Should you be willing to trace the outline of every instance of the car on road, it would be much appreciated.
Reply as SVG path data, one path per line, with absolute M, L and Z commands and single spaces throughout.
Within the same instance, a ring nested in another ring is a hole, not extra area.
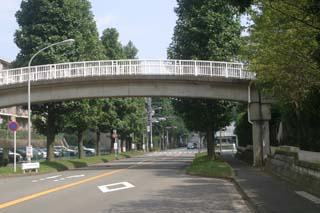
M 83 145 L 83 149 L 85 156 L 95 156 L 96 154 L 96 150 L 92 148 L 88 148 L 84 146 Z M 75 147 L 76 152 L 78 152 L 78 147 Z
M 187 149 L 196 149 L 197 148 L 197 144 L 195 143 L 189 142 L 187 145 Z
M 64 146 L 54 146 L 54 153 L 55 157 L 65 157 L 76 156 L 77 153 L 76 150 L 70 149 Z
M 9 161 L 10 162 L 12 162 L 10 163 L 14 162 L 14 151 L 13 153 L 10 149 L 9 151 L 8 155 Z M 22 155 L 20 155 L 20 154 L 16 152 L 16 162 L 22 161 L 23 159 Z M 2 158 L 3 154 L 3 148 L 0 148 L 0 159 Z

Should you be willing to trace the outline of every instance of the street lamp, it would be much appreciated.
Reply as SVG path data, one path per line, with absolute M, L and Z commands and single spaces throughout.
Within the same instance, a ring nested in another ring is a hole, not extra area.
M 70 44 L 74 43 L 75 40 L 73 39 L 66 39 L 68 40 L 59 41 L 61 42 L 54 43 L 44 48 L 43 48 L 34 54 L 31 58 L 28 64 L 28 72 L 29 70 L 28 77 L 28 147 L 31 147 L 31 89 L 31 77 L 30 79 L 31 71 L 31 64 L 33 60 L 38 54 L 47 49 L 57 45 L 66 44 Z M 28 161 L 30 162 L 31 160 L 32 159 L 28 157 Z M 29 149 L 33 150 L 31 148 Z

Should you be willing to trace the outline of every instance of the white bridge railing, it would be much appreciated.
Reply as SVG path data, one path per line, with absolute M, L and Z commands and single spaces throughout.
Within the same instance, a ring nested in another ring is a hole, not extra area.
M 255 73 L 246 71 L 245 66 L 241 63 L 218 62 L 214 61 L 175 60 L 106 60 L 104 61 L 97 61 L 77 62 L 36 66 L 32 66 L 31 68 L 25 67 L 21 68 L 4 70 L 0 71 L 0 85 L 6 85 L 27 82 L 29 77 L 29 71 L 30 73 L 30 81 L 38 81 L 55 79 L 100 76 L 122 76 L 145 75 L 164 75 L 181 76 L 214 77 L 241 79 L 255 79 Z

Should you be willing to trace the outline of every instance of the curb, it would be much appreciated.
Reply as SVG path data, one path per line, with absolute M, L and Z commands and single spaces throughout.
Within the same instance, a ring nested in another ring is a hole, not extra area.
M 234 177 L 232 177 L 231 176 L 230 181 L 233 183 L 237 190 L 239 192 L 246 203 L 251 211 L 256 213 L 261 212 L 258 207 L 248 195 L 247 195 L 245 191 L 237 181 L 236 181 Z

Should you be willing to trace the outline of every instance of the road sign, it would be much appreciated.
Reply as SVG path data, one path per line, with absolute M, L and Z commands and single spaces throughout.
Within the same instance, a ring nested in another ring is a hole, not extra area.
M 114 149 L 117 150 L 118 149 L 118 145 L 116 141 L 114 144 Z
M 26 157 L 28 158 L 32 158 L 33 156 L 33 150 L 32 146 L 27 146 L 26 149 Z
M 117 134 L 116 130 L 113 130 L 112 137 L 113 139 L 117 138 Z
M 17 131 L 18 127 L 19 129 L 19 124 L 15 121 L 11 121 L 8 125 L 9 129 L 12 131 Z

